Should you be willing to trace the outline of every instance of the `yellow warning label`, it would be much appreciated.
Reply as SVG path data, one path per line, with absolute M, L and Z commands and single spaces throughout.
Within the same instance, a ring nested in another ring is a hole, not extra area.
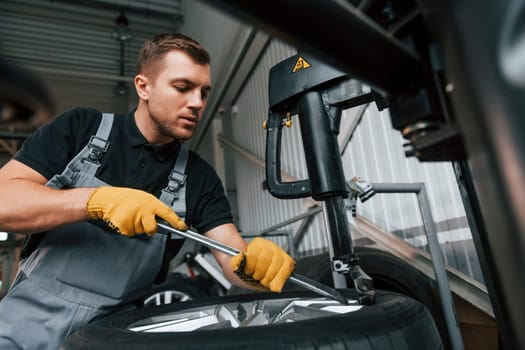
M 293 68 L 292 73 L 294 73 L 300 70 L 305 69 L 311 67 L 311 66 L 303 57 L 299 56 Z

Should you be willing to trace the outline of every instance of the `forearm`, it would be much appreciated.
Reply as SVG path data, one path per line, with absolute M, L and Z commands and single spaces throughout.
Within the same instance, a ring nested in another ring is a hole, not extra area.
M 94 188 L 84 188 L 61 190 L 52 189 L 41 184 L 23 179 L 11 179 L 1 185 L 0 190 L 0 199 L 3 204 L 0 208 L 0 230 L 4 231 L 29 234 L 42 231 L 59 226 L 80 221 L 86 219 L 86 203 Z
M 247 245 L 243 238 L 242 238 L 233 224 L 224 224 L 206 233 L 208 237 L 216 240 L 222 242 L 222 243 L 240 250 L 244 250 Z M 230 266 L 230 261 L 232 257 L 224 253 L 211 249 L 212 252 L 223 271 L 224 276 L 232 283 L 243 288 L 250 289 L 249 285 L 242 281 L 233 271 Z

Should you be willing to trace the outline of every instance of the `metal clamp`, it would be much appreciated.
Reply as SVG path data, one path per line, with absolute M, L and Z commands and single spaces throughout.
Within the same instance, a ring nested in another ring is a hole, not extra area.
M 332 267 L 333 271 L 347 275 L 353 280 L 355 287 L 358 292 L 358 300 L 360 304 L 369 305 L 373 304 L 375 301 L 375 290 L 372 278 L 363 271 L 358 264 L 359 258 L 355 253 L 350 255 L 338 256 L 332 258 Z
M 177 192 L 178 192 L 180 188 L 184 186 L 186 182 L 186 175 L 184 174 L 176 174 L 180 176 L 173 176 L 174 172 L 172 172 L 169 177 L 169 181 L 167 186 L 162 190 L 164 191 L 174 195 L 176 199 L 177 197 Z
M 348 274 L 350 271 L 350 267 L 347 256 L 343 257 L 334 257 L 332 260 L 332 269 L 335 273 L 336 272 L 344 274 Z
M 95 135 L 92 135 L 91 137 L 88 145 L 89 149 L 89 154 L 87 155 L 87 159 L 92 162 L 98 162 L 99 159 L 102 154 L 106 152 L 109 147 L 110 143 L 106 140 Z

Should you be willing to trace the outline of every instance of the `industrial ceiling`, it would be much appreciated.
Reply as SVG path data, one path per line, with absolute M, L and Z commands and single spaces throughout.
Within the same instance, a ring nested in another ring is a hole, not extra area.
M 91 107 L 106 112 L 125 112 L 136 105 L 136 95 L 132 84 L 137 54 L 144 40 L 155 33 L 180 31 L 195 38 L 208 48 L 212 57 L 212 78 L 216 79 L 227 67 L 232 47 L 243 25 L 200 2 L 191 0 L 2 0 L 0 4 L 0 60 L 10 64 L 29 69 L 41 78 L 50 93 L 55 105 L 54 112 L 59 113 L 75 106 Z M 16 141 L 0 139 L 1 151 L 11 154 L 17 149 Z M 8 130 L 0 124 L 0 132 L 14 132 L 11 125 Z

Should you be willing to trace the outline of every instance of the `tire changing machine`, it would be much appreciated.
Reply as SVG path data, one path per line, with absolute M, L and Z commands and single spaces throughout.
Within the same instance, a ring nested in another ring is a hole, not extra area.
M 360 83 L 339 70 L 333 68 L 306 54 L 297 54 L 271 67 L 269 78 L 269 115 L 263 126 L 267 131 L 266 158 L 266 184 L 270 193 L 277 198 L 286 199 L 304 198 L 310 196 L 315 200 L 322 201 L 329 234 L 328 241 L 335 288 L 347 288 L 348 277 L 352 280 L 358 295 L 359 303 L 367 305 L 373 304 L 375 300 L 375 291 L 372 279 L 360 268 L 358 256 L 354 252 L 350 227 L 346 213 L 345 199 L 349 193 L 343 170 L 337 138 L 342 114 L 342 110 L 374 101 L 380 111 L 388 106 L 380 94 L 373 92 L 363 93 Z M 281 180 L 281 143 L 283 126 L 290 127 L 294 115 L 298 115 L 306 163 L 309 179 L 287 182 Z M 433 237 L 429 237 L 432 259 L 440 293 L 440 297 L 453 350 L 464 349 L 454 307 L 448 287 L 448 282 L 444 265 L 439 263 L 443 259 L 437 238 L 433 231 Z M 373 195 L 373 188 L 359 192 L 360 199 L 364 201 Z
M 346 276 L 352 279 L 359 296 L 359 302 L 363 304 L 372 304 L 376 298 L 372 279 L 359 267 L 357 255 L 353 251 L 352 240 L 344 202 L 348 194 L 337 137 L 343 109 L 374 101 L 374 93 L 362 94 L 359 82 L 348 78 L 346 74 L 320 62 L 313 57 L 304 54 L 292 56 L 271 68 L 269 79 L 269 116 L 264 126 L 267 130 L 266 159 L 266 184 L 270 193 L 277 198 L 288 199 L 311 197 L 315 200 L 324 202 L 325 215 L 330 236 L 328 240 L 335 288 L 347 288 Z M 291 126 L 293 115 L 298 115 L 309 179 L 287 182 L 281 181 L 281 143 L 283 126 Z

